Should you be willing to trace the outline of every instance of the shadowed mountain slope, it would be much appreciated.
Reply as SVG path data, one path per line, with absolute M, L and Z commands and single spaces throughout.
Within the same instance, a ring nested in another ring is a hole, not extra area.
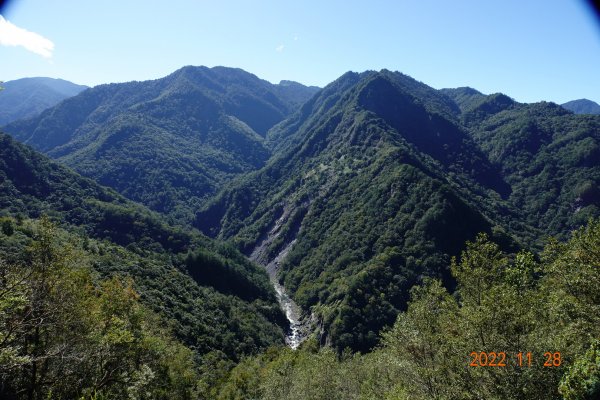
M 338 346 L 366 350 L 376 343 L 379 330 L 393 321 L 406 302 L 409 288 L 427 275 L 443 277 L 451 285 L 446 269 L 451 255 L 457 255 L 464 242 L 480 231 L 492 232 L 494 223 L 464 197 L 463 181 L 483 193 L 494 192 L 498 198 L 508 189 L 497 171 L 470 136 L 458 123 L 459 108 L 450 98 L 404 75 L 385 71 L 378 72 L 348 73 L 325 88 L 296 114 L 269 132 L 270 142 L 278 152 L 266 167 L 236 180 L 196 217 L 196 225 L 208 234 L 233 241 L 245 252 L 265 263 L 280 258 L 279 277 L 304 310 L 310 310 L 323 329 L 322 339 Z
M 164 222 L 161 216 L 80 175 L 0 133 L 0 216 L 3 228 L 0 234 L 0 259 L 4 262 L 28 262 L 27 253 L 28 238 L 13 233 L 20 231 L 29 232 L 23 221 L 45 215 L 69 231 L 72 241 L 80 242 L 91 258 L 91 264 L 98 273 L 105 276 L 129 276 L 133 278 L 144 302 L 154 310 L 167 317 L 177 336 L 201 356 L 216 351 L 228 358 L 237 359 L 283 341 L 283 330 L 285 319 L 278 306 L 274 292 L 263 269 L 250 262 L 232 247 L 214 241 L 194 231 L 188 232 L 170 226 Z
M 10 124 L 5 130 L 19 140 L 43 152 L 102 184 L 112 187 L 129 198 L 141 202 L 154 210 L 167 214 L 182 223 L 189 221 L 195 210 L 222 185 L 236 175 L 262 167 L 271 154 L 263 144 L 263 138 L 269 128 L 282 120 L 313 93 L 315 89 L 288 82 L 274 85 L 242 70 L 229 68 L 185 67 L 164 78 L 152 81 L 100 85 L 64 102 L 33 119 Z

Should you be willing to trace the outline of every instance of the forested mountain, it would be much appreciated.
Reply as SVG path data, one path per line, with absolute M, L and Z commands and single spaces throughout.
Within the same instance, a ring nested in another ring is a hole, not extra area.
M 437 91 L 400 73 L 384 72 L 348 73 L 323 89 L 294 115 L 270 130 L 267 144 L 277 152 L 264 168 L 234 181 L 214 201 L 196 216 L 196 227 L 217 238 L 232 240 L 242 251 L 265 264 L 278 261 L 280 279 L 303 308 L 310 311 L 321 330 L 321 340 L 339 347 L 367 350 L 377 342 L 379 329 L 391 323 L 406 304 L 407 289 L 427 276 L 440 277 L 449 288 L 454 285 L 447 268 L 451 256 L 458 255 L 465 241 L 474 238 L 477 232 L 488 232 L 507 250 L 515 251 L 521 246 L 540 248 L 546 235 L 564 236 L 591 216 L 599 215 L 597 191 L 600 168 L 596 151 L 600 125 L 600 118 L 574 115 L 549 102 L 524 106 L 501 94 L 487 96 L 469 88 Z
M 299 107 L 317 92 L 321 89 L 315 86 L 306 86 L 297 82 L 286 80 L 282 80 L 279 84 L 274 87 L 276 93 L 283 98 L 292 105 L 296 107 Z
M 526 250 L 515 254 L 506 254 L 483 234 L 467 244 L 458 261 L 451 263 L 452 273 L 458 284 L 452 294 L 437 280 L 425 280 L 424 285 L 413 288 L 407 311 L 400 314 L 393 327 L 383 334 L 381 346 L 367 354 L 337 353 L 310 340 L 299 350 L 275 349 L 246 359 L 235 367 L 214 389 L 211 397 L 217 399 L 301 400 L 306 399 L 465 399 L 566 399 L 591 400 L 600 398 L 600 372 L 598 356 L 600 352 L 600 297 L 597 289 L 600 284 L 600 221 L 595 221 L 573 233 L 569 242 L 548 242 L 539 260 Z
M 486 97 L 485 95 L 475 89 L 468 87 L 458 87 L 460 88 L 444 89 L 440 89 L 440 92 L 450 97 L 458 106 L 462 112 L 469 109 Z
M 598 264 L 600 236 L 600 115 L 579 115 L 553 103 L 522 104 L 502 93 L 487 95 L 468 87 L 437 90 L 400 73 L 388 71 L 348 72 L 321 90 L 286 80 L 275 86 L 239 69 L 186 67 L 155 81 L 103 85 L 84 91 L 31 119 L 13 122 L 5 128 L 13 137 L 0 133 L 0 395 L 21 398 L 277 399 L 540 398 L 594 399 L 600 394 Z M 305 313 L 299 324 L 288 315 L 281 286 L 268 281 L 274 276 Z M 505 353 L 507 364 L 501 368 L 468 367 L 491 355 Z M 307 336 L 297 351 L 283 347 L 293 333 Z
M 40 77 L 34 78 L 26 78 L 5 82 L 1 86 L 5 89 L 0 92 L 0 126 L 2 126 L 16 120 L 34 117 L 44 110 L 57 104 L 66 98 L 74 96 L 86 89 L 87 86 L 79 85 L 60 79 Z
M 563 104 L 561 106 L 566 109 L 572 111 L 576 114 L 600 114 L 600 105 L 593 101 L 586 99 L 579 99 L 577 100 L 573 100 Z
M 185 67 L 164 78 L 152 81 L 104 85 L 97 86 L 46 111 L 36 118 L 11 124 L 5 130 L 19 140 L 43 152 L 102 184 L 113 188 L 127 197 L 168 215 L 182 223 L 189 221 L 195 210 L 233 176 L 262 167 L 271 154 L 262 142 L 267 130 L 290 114 L 298 105 L 312 95 L 316 89 L 285 81 L 278 85 L 274 85 L 242 70 L 229 68 Z
M 158 251 L 171 250 L 177 252 L 189 249 L 191 242 L 191 236 L 179 229 L 170 227 L 154 214 L 150 213 L 147 209 L 129 201 L 109 188 L 102 187 L 90 179 L 81 176 L 16 141 L 6 134 L 0 133 L 0 189 L 0 207 L 5 215 L 37 218 L 44 214 L 51 216 L 67 224 L 84 228 L 86 235 L 108 240 L 123 246 L 134 245 L 138 242 L 144 242 Z
M 281 253 L 287 253 L 280 268 L 281 279 L 302 307 L 313 310 L 313 318 L 322 322 L 328 340 L 341 349 L 347 346 L 366 351 L 376 343 L 378 331 L 393 322 L 407 300 L 408 289 L 425 275 L 448 278 L 445 268 L 451 254 L 458 254 L 465 241 L 481 231 L 491 231 L 494 224 L 464 199 L 461 191 L 455 188 L 461 181 L 448 179 L 451 173 L 481 182 L 481 190 L 504 190 L 504 184 L 496 171 L 466 132 L 460 130 L 453 120 L 459 109 L 449 98 L 401 74 L 384 71 L 359 74 L 347 73 L 306 104 L 299 113 L 278 127 L 271 139 L 276 149 L 280 140 L 289 142 L 267 166 L 233 185 L 197 217 L 196 224 L 203 231 L 223 239 L 231 239 L 247 254 L 254 253 L 265 264 Z
M 126 199 L 117 193 L 75 173 L 5 135 L 0 133 L 0 263 L 4 275 L 9 265 L 20 284 L 29 284 L 27 271 L 37 267 L 30 251 L 38 246 L 51 246 L 53 250 L 43 250 L 41 262 L 54 262 L 48 251 L 61 255 L 75 251 L 76 255 L 67 256 L 69 267 L 54 278 L 66 285 L 79 285 L 69 280 L 70 273 L 85 265 L 96 276 L 94 285 L 117 278 L 122 284 L 127 277 L 133 280 L 133 288 L 138 292 L 144 307 L 157 314 L 166 328 L 180 341 L 193 350 L 199 363 L 216 361 L 227 364 L 274 344 L 283 343 L 284 316 L 277 305 L 275 294 L 264 271 L 250 262 L 230 246 L 215 242 L 197 233 L 170 227 L 156 214 Z M 14 349 L 1 347 L 2 355 L 11 354 L 22 369 L 18 375 L 37 367 L 27 361 L 31 347 L 21 345 L 18 336 Z M 10 318 L 17 318 L 21 308 L 13 308 L 4 290 L 15 289 L 9 283 L 0 294 L 0 323 L 12 323 Z M 65 228 L 41 240 L 39 230 L 47 229 L 48 219 Z M 48 279 L 55 267 L 40 270 L 39 279 Z M 0 368 L 2 380 L 13 372 L 3 370 L 4 364 Z M 56 268 L 62 268 L 67 262 L 57 261 Z M 42 226 L 34 219 L 43 218 Z M 3 324 L 0 335 L 5 335 Z M 53 303 L 47 307 L 60 306 Z
M 510 206 L 520 211 L 518 219 L 537 229 L 529 234 L 525 232 L 521 234 L 524 243 L 540 248 L 543 235 L 553 235 L 565 240 L 570 230 L 586 222 L 589 217 L 596 216 L 600 214 L 600 117 L 589 115 L 575 115 L 553 103 L 520 104 L 502 94 L 494 94 L 483 98 L 463 111 L 461 118 L 471 135 L 492 163 L 500 167 L 503 178 L 510 184 L 511 194 L 507 199 Z M 507 224 L 511 224 L 508 218 L 500 216 Z

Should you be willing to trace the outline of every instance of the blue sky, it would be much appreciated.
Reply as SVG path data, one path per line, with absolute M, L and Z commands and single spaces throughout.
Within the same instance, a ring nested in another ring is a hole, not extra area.
M 164 76 L 185 65 L 221 65 L 242 68 L 272 82 L 288 79 L 312 85 L 324 86 L 348 70 L 387 69 L 400 71 L 436 88 L 470 86 L 486 93 L 503 92 L 521 102 L 548 100 L 560 103 L 577 98 L 588 98 L 600 103 L 600 24 L 584 2 L 576 0 L 396 0 L 360 2 L 351 0 L 289 1 L 237 1 L 171 0 L 167 2 L 132 0 L 13 0 L 3 11 L 0 20 L 0 80 L 6 81 L 28 76 L 57 77 L 92 86 L 102 83 L 152 79 Z

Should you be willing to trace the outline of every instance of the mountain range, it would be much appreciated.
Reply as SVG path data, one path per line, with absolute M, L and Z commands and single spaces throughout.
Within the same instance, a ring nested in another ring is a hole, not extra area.
M 262 367 L 275 362 L 281 377 L 318 353 L 320 348 L 333 348 L 339 357 L 350 352 L 380 354 L 382 343 L 389 348 L 403 345 L 394 339 L 444 322 L 432 320 L 416 327 L 420 310 L 435 309 L 454 323 L 438 328 L 446 334 L 432 341 L 439 344 L 456 339 L 454 317 L 494 305 L 472 302 L 471 292 L 490 286 L 514 300 L 509 311 L 531 303 L 513 299 L 513 289 L 540 299 L 547 285 L 563 288 L 557 265 L 579 262 L 579 238 L 560 246 L 580 227 L 600 216 L 600 117 L 548 102 L 520 103 L 503 93 L 487 95 L 468 87 L 437 90 L 402 73 L 385 70 L 346 73 L 322 89 L 288 81 L 272 84 L 238 68 L 186 66 L 159 80 L 95 86 L 68 98 L 33 117 L 8 123 L 0 138 L 0 256 L 24 264 L 36 238 L 32 226 L 48 217 L 64 231 L 65 243 L 77 243 L 99 277 L 132 276 L 142 302 L 172 328 L 175 338 L 194 352 L 202 379 L 196 387 L 202 398 L 233 398 L 258 397 Z M 305 343 L 299 360 L 271 348 L 299 330 Z M 593 314 L 574 300 L 544 311 L 553 318 Z M 592 285 L 596 276 L 583 267 L 582 289 Z M 587 305 L 595 295 L 566 290 Z M 291 318 L 285 304 L 296 302 L 301 315 Z M 549 381 L 555 390 L 562 375 L 553 376 Z
M 97 86 L 65 101 L 34 118 L 8 124 L 5 131 L 78 172 L 166 216 L 171 222 L 194 227 L 213 237 L 230 242 L 263 266 L 278 262 L 271 268 L 299 305 L 324 327 L 323 342 L 365 351 L 377 343 L 379 330 L 392 323 L 406 302 L 408 289 L 426 276 L 439 276 L 451 287 L 447 265 L 467 241 L 483 230 L 509 248 L 539 248 L 547 236 L 566 237 L 569 231 L 598 213 L 600 204 L 599 125 L 598 117 L 572 114 L 554 103 L 519 104 L 504 94 L 485 95 L 471 88 L 436 90 L 405 75 L 385 70 L 346 74 L 320 91 L 287 81 L 275 86 L 242 70 L 226 68 L 185 67 L 164 78 L 154 81 Z
M 97 86 L 63 102 L 32 119 L 13 123 L 5 128 L 17 139 L 43 152 L 102 184 L 112 187 L 129 198 L 170 216 L 172 220 L 183 222 L 225 183 L 237 175 L 262 167 L 271 154 L 262 139 L 271 127 L 283 119 L 318 89 L 287 81 L 274 85 L 242 70 L 226 68 L 185 67 L 164 78 L 152 81 Z
M 296 114 L 270 131 L 266 140 L 278 151 L 265 167 L 233 182 L 196 216 L 195 226 L 209 235 L 234 242 L 243 252 L 266 265 L 276 260 L 280 279 L 303 308 L 324 327 L 323 342 L 365 351 L 376 344 L 379 330 L 393 321 L 406 302 L 408 289 L 426 276 L 440 277 L 452 287 L 447 266 L 452 256 L 458 255 L 465 241 L 473 238 L 477 232 L 486 232 L 508 249 L 539 247 L 546 236 L 563 236 L 592 216 L 597 216 L 600 207 L 598 148 L 600 121 L 597 117 L 577 116 L 552 103 L 520 104 L 501 94 L 487 96 L 468 88 L 437 91 L 402 74 L 384 70 L 379 72 L 347 73 L 307 102 Z

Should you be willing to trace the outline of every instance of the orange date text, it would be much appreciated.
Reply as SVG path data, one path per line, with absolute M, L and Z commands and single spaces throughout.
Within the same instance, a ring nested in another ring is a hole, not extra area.
M 521 352 L 510 354 L 502 351 L 500 352 L 470 352 L 470 358 L 469 367 L 505 367 L 509 366 L 524 367 L 532 367 L 534 364 L 534 357 L 531 352 Z M 558 367 L 562 365 L 562 360 L 560 352 L 545 352 L 543 355 L 543 367 Z

